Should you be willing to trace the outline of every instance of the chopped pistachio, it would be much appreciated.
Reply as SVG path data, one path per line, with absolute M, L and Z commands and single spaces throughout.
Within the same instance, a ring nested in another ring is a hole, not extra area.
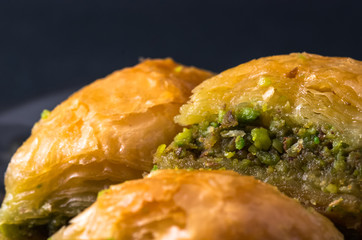
M 223 131 L 219 134 L 223 137 L 238 137 L 236 136 L 243 137 L 245 134 L 245 132 L 241 130 L 226 130 L 228 131 Z
M 276 170 L 283 173 L 286 173 L 288 170 L 287 164 L 283 161 L 279 161 L 275 166 Z
M 253 121 L 259 117 L 260 114 L 261 113 L 253 108 L 249 107 L 245 107 L 243 108 L 242 108 L 238 111 L 236 113 L 237 118 L 239 122 L 246 123 L 252 122 Z
M 271 78 L 266 76 L 262 76 L 259 80 L 258 85 L 263 87 L 267 87 L 271 85 Z
M 308 136 L 307 130 L 304 128 L 300 128 L 297 133 L 297 137 L 298 136 L 302 138 Z
M 258 150 L 256 146 L 255 145 L 251 145 L 248 149 L 248 151 L 254 155 L 256 155 L 256 154 Z
M 269 149 L 271 145 L 271 141 L 267 131 L 266 129 L 261 127 L 262 128 L 256 128 L 252 129 L 251 133 L 252 139 L 256 148 L 264 150 L 268 150 Z
M 240 150 L 244 148 L 245 144 L 245 140 L 241 137 L 243 136 L 237 136 L 235 140 L 235 145 L 236 149 Z
M 267 171 L 267 173 L 271 173 L 274 172 L 274 168 L 272 166 L 268 166 Z
M 338 192 L 338 187 L 334 184 L 329 184 L 326 188 L 327 191 L 331 193 L 335 193 L 334 194 Z
M 277 154 L 273 154 L 266 152 L 260 151 L 256 153 L 257 158 L 263 163 L 267 165 L 274 165 L 278 163 L 280 159 L 278 155 Z
M 244 168 L 248 167 L 251 163 L 252 162 L 248 159 L 243 159 L 240 163 L 240 167 L 243 168 Z
M 100 191 L 99 190 L 97 197 L 98 198 L 99 198 L 105 194 L 109 189 L 105 189 Z
M 218 123 L 222 123 L 225 115 L 226 113 L 226 111 L 224 110 L 220 110 L 218 114 L 218 120 L 217 118 Z
M 338 171 L 342 171 L 345 170 L 346 166 L 345 157 L 340 153 L 342 152 L 338 153 L 337 158 L 334 162 L 333 164 L 333 168 Z
M 151 171 L 151 172 L 154 171 L 158 170 L 158 166 L 157 165 L 153 165 L 153 167 Z
M 287 151 L 288 154 L 293 157 L 296 157 L 300 152 L 303 148 L 303 139 L 300 139 L 296 142 L 298 143 L 293 144 Z
M 215 127 L 215 128 L 219 126 L 219 124 L 215 122 L 211 122 L 210 125 L 210 126 Z
M 339 153 L 339 152 L 343 147 L 343 142 L 339 140 L 334 140 L 332 146 L 333 146 L 332 150 L 333 154 L 335 154 Z
M 224 155 L 226 158 L 232 158 L 235 154 L 235 152 L 225 152 Z
M 183 146 L 189 144 L 192 140 L 192 133 L 190 129 L 185 128 L 184 127 L 183 132 L 179 133 L 175 136 L 174 141 L 177 146 Z
M 274 147 L 279 153 L 283 153 L 283 146 L 282 142 L 281 142 L 277 139 L 273 139 L 272 142 L 273 149 Z
M 44 109 L 41 114 L 41 119 L 47 119 L 50 114 L 50 111 L 46 109 Z
M 315 128 L 313 127 L 309 128 L 308 127 L 307 132 L 311 135 L 315 135 L 317 132 Z
M 163 144 L 159 145 L 156 151 L 155 155 L 156 157 L 160 157 L 166 148 L 166 144 Z

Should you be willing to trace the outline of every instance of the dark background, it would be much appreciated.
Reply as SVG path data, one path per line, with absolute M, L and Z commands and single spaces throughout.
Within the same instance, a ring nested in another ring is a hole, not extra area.
M 0 0 L 0 167 L 3 173 L 13 151 L 29 135 L 32 124 L 37 120 L 42 109 L 51 108 L 81 86 L 106 75 L 117 69 L 136 64 L 140 57 L 171 57 L 184 64 L 197 66 L 217 72 L 255 58 L 271 55 L 305 51 L 330 56 L 348 56 L 362 61 L 362 1 L 335 0 L 323 1 L 258 0 L 250 1 L 211 1 L 185 0 L 181 1 L 161 0 L 86 1 L 66 0 L 57 1 L 43 0 Z

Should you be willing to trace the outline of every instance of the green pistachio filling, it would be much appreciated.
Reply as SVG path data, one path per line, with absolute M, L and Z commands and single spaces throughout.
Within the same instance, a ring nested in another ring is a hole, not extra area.
M 160 169 L 172 169 L 176 168 L 193 169 L 224 169 L 233 170 L 244 175 L 251 175 L 261 180 L 276 186 L 287 195 L 297 199 L 304 205 L 313 207 L 320 212 L 328 216 L 337 223 L 347 222 L 348 227 L 354 228 L 357 221 L 361 222 L 362 196 L 361 191 L 362 171 L 361 148 L 353 149 L 341 140 L 340 133 L 330 126 L 317 126 L 312 124 L 299 126 L 289 119 L 280 111 L 264 111 L 258 108 L 244 105 L 233 110 L 221 110 L 218 115 L 213 115 L 204 121 L 184 129 L 167 148 L 162 148 L 162 154 L 155 154 L 154 163 Z
M 41 119 L 47 119 L 50 114 L 50 111 L 46 109 L 44 109 L 41 114 Z

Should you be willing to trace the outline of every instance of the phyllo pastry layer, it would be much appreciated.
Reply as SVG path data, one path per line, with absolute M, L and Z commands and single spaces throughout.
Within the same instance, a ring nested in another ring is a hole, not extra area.
M 72 220 L 70 225 L 63 228 L 53 236 L 51 240 L 70 239 L 109 239 L 118 240 L 125 239 L 129 240 L 160 239 L 174 240 L 179 239 L 187 240 L 252 239 L 258 240 L 265 239 L 319 239 L 343 239 L 343 237 L 328 219 L 314 211 L 303 208 L 298 202 L 283 195 L 276 188 L 247 176 L 241 176 L 231 171 L 213 171 L 159 170 L 153 172 L 144 179 L 129 181 L 112 187 L 108 190 L 101 192 L 96 202 L 82 213 Z
M 276 56 L 257 59 L 228 70 L 204 82 L 194 89 L 190 101 L 181 108 L 181 114 L 175 118 L 180 125 L 185 126 L 184 130 L 175 137 L 173 143 L 168 146 L 162 145 L 158 148 L 154 161 L 158 168 L 226 169 L 235 171 L 244 175 L 251 175 L 275 186 L 286 195 L 298 199 L 303 205 L 314 208 L 319 212 L 329 217 L 342 228 L 361 229 L 362 205 L 361 181 L 362 175 L 362 62 L 347 58 L 324 57 L 307 53 Z
M 1 227 L 4 234 L 13 238 L 34 235 L 35 231 L 51 232 L 66 223 L 69 218 L 74 216 L 95 201 L 98 192 L 112 184 L 119 183 L 130 179 L 141 178 L 143 173 L 152 170 L 152 154 L 160 143 L 169 142 L 180 128 L 173 123 L 173 118 L 178 112 L 180 105 L 186 101 L 193 87 L 213 74 L 193 67 L 182 66 L 170 59 L 158 60 L 146 60 L 136 66 L 117 71 L 102 79 L 98 80 L 75 93 L 49 113 L 45 112 L 41 120 L 33 126 L 31 135 L 17 151 L 11 160 L 5 176 L 6 194 L 1 211 Z

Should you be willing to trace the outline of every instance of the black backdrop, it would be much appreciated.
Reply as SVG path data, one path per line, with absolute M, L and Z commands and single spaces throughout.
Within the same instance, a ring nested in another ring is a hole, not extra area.
M 249 60 L 263 56 L 303 51 L 332 56 L 347 56 L 362 60 L 362 1 L 340 0 L 313 1 L 269 0 L 240 1 L 158 0 L 57 0 L 0 0 L 0 175 L 2 175 L 13 151 L 29 134 L 31 126 L 38 118 L 42 108 L 50 108 L 74 90 L 117 69 L 136 64 L 140 57 L 171 57 L 184 64 L 193 65 L 217 72 Z
M 30 99 L 64 89 L 81 86 L 105 75 L 117 69 L 137 63 L 139 57 L 171 57 L 180 62 L 201 67 L 215 71 L 220 71 L 254 58 L 270 55 L 300 51 L 304 51 L 332 56 L 347 56 L 362 60 L 362 1 L 335 0 L 321 1 L 262 0 L 244 1 L 152 0 L 106 0 L 102 1 L 82 0 L 22 0 L 0 0 L 0 111 Z

